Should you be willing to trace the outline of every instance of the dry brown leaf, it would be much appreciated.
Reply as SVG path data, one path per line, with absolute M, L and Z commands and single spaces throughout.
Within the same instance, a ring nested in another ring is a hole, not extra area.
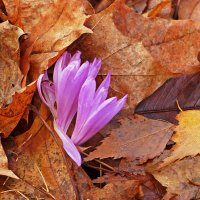
M 33 82 L 26 87 L 18 91 L 17 92 L 13 97 L 13 100 L 11 104 L 9 104 L 9 106 L 5 108 L 0 108 L 0 133 L 1 133 L 3 137 L 7 137 L 12 131 L 16 126 L 23 115 L 26 109 L 28 104 L 30 104 L 34 93 L 36 88 L 36 86 L 35 82 Z
M 109 174 L 109 173 L 102 176 L 98 177 L 98 178 L 93 180 L 93 183 L 112 183 L 118 181 L 123 181 L 127 180 L 127 178 L 119 175 L 117 174 L 113 174 L 115 173 Z
M 19 191 L 27 197 L 30 198 L 59 199 L 74 200 L 82 196 L 88 190 L 93 187 L 92 183 L 91 181 L 80 167 L 79 168 L 74 165 L 69 157 L 65 158 L 62 154 L 61 148 L 57 145 L 54 139 L 49 131 L 44 125 L 40 118 L 38 116 L 34 121 L 34 122 L 31 128 L 25 133 L 21 135 L 16 137 L 14 141 L 15 145 L 14 146 L 12 141 L 12 148 L 7 150 L 17 153 L 17 160 L 13 160 L 16 158 L 16 154 L 11 155 L 12 162 L 9 163 L 14 172 L 19 176 L 19 180 L 9 180 L 5 183 L 3 191 L 8 190 L 5 188 L 10 188 Z M 49 124 L 52 129 L 52 121 L 50 118 L 49 120 L 50 114 L 47 108 L 43 105 L 40 111 L 43 117 Z M 10 199 L 20 199 L 20 194 L 11 192 L 1 194 L 1 198 Z M 47 190 L 48 187 L 49 193 Z
M 125 5 L 122 0 L 118 0 L 105 10 L 97 14 L 91 16 L 86 25 L 91 28 L 94 33 L 82 38 L 75 47 L 83 51 L 83 55 L 85 59 L 92 59 L 96 57 L 102 58 L 103 64 L 101 74 L 105 75 L 110 69 L 113 75 L 111 86 L 113 93 L 121 96 L 128 93 L 129 95 L 128 105 L 132 108 L 145 97 L 148 96 L 166 80 L 174 75 L 173 73 L 187 73 L 199 70 L 199 62 L 197 58 L 200 46 L 200 32 L 199 34 L 200 25 L 191 21 L 176 21 L 157 18 L 147 18 L 136 13 L 130 8 Z
M 175 127 L 176 134 L 173 135 L 172 140 L 177 143 L 173 146 L 173 148 L 171 154 L 165 159 L 163 161 L 159 166 L 158 168 L 161 168 L 168 165 L 173 162 L 177 160 L 179 160 L 187 156 L 194 156 L 200 153 L 200 139 L 199 141 L 200 133 L 200 128 L 199 130 L 200 124 L 200 111 L 196 110 L 192 110 L 188 111 L 180 112 L 181 113 L 177 115 L 176 119 L 179 121 L 179 125 Z
M 137 198 L 142 197 L 141 191 L 140 193 L 139 181 L 132 180 L 128 180 L 126 181 L 120 181 L 113 183 L 108 184 L 101 189 L 96 188 L 91 191 L 86 195 L 87 199 L 94 200 L 98 200 L 102 199 L 102 200 L 106 199 L 113 200 L 119 199 L 121 200 L 134 199 L 135 196 Z
M 0 165 L 0 175 L 7 176 L 12 178 L 19 179 L 12 171 L 8 169 L 8 160 L 5 153 L 1 143 L 0 144 L 0 162 L 1 160 Z
M 200 182 L 200 167 L 199 169 L 200 163 L 200 156 L 197 156 L 192 158 L 190 157 L 184 158 L 184 159 L 171 164 L 164 168 L 159 172 L 153 172 L 154 177 L 164 186 L 167 187 L 167 191 L 171 193 L 177 194 L 181 194 L 188 193 L 190 194 L 190 199 L 194 198 L 198 192 L 199 188 L 200 187 L 196 186 L 189 181 Z
M 21 88 L 21 83 L 22 75 L 19 67 L 20 63 L 20 59 L 19 40 L 18 42 L 19 37 L 23 34 L 22 30 L 16 26 L 12 25 L 7 21 L 6 22 L 0 23 L 0 47 L 1 51 L 0 56 L 0 107 L 5 106 L 10 103 L 11 103 L 12 99 L 12 95 L 18 90 Z
M 116 158 L 125 157 L 129 159 L 129 160 L 133 160 L 137 159 L 140 164 L 145 162 L 149 159 L 153 159 L 154 157 L 159 155 L 163 151 L 173 132 L 172 129 L 172 124 L 165 122 L 148 119 L 141 116 L 137 116 L 133 117 L 129 117 L 119 121 L 120 125 L 119 128 L 110 131 L 107 133 L 111 135 L 104 139 L 101 145 L 96 148 L 98 149 L 94 151 L 89 154 L 89 156 L 84 160 L 88 161 L 97 158 L 105 158 L 112 157 Z
M 91 31 L 83 25 L 87 17 L 84 11 L 83 3 L 85 5 L 85 0 L 62 0 L 54 1 L 46 0 L 48 1 L 30 0 L 31 1 L 23 0 L 15 1 L 9 2 L 11 1 L 4 0 L 5 7 L 8 14 L 9 20 L 23 29 L 28 34 L 28 38 L 24 41 L 23 48 L 24 54 L 22 58 L 22 72 L 27 75 L 29 68 L 29 63 L 31 68 L 31 75 L 33 79 L 36 79 L 41 72 L 46 69 L 52 64 L 50 60 L 60 54 L 62 50 L 66 48 L 82 34 L 85 33 L 90 33 Z
M 190 19 L 198 21 L 200 21 L 200 1 L 198 0 L 194 0 L 190 1 L 186 0 L 181 0 L 180 3 L 179 7 L 178 14 L 179 19 Z

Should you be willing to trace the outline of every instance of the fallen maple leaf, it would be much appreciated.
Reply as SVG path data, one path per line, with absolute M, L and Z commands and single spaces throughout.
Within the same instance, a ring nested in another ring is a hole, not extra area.
M 1 142 L 0 145 L 0 162 L 1 160 L 0 165 L 0 175 L 7 176 L 12 178 L 19 179 L 12 171 L 8 169 L 8 160 L 4 151 Z
M 30 104 L 33 96 L 36 89 L 36 85 L 35 82 L 33 82 L 26 87 L 19 90 L 17 92 L 13 97 L 13 100 L 11 104 L 5 108 L 0 108 L 0 132 L 3 137 L 8 137 L 9 135 L 16 126 L 23 115 L 26 109 L 28 104 Z
M 200 133 L 200 128 L 199 130 L 200 124 L 200 111 L 196 110 L 191 110 L 189 111 L 179 112 L 181 113 L 177 115 L 177 120 L 179 121 L 179 125 L 175 128 L 176 133 L 173 135 L 172 140 L 177 143 L 173 146 L 171 154 L 166 158 L 163 160 L 161 164 L 159 164 L 158 169 L 159 169 L 168 165 L 177 160 L 179 160 L 187 156 L 196 156 L 199 152 L 200 154 L 200 139 L 199 141 Z
M 23 31 L 18 27 L 11 24 L 7 21 L 6 22 L 0 23 L 0 49 L 1 47 L 0 58 L 1 64 L 0 71 L 0 107 L 5 106 L 10 103 L 11 103 L 12 99 L 12 95 L 18 90 L 21 88 L 21 83 L 22 75 L 20 69 L 20 57 L 19 40 L 18 42 L 19 37 L 23 34 Z
M 97 14 L 91 16 L 87 21 L 86 25 L 93 30 L 93 34 L 84 37 L 76 44 L 71 48 L 77 48 L 82 50 L 85 59 L 91 59 L 94 57 L 101 57 L 103 61 L 103 66 L 101 71 L 102 75 L 106 74 L 107 70 L 111 70 L 113 75 L 111 84 L 112 92 L 121 96 L 128 93 L 129 95 L 128 105 L 132 108 L 145 97 L 151 94 L 167 79 L 174 76 L 174 73 L 187 73 L 199 71 L 199 62 L 197 58 L 200 46 L 199 33 L 200 25 L 191 21 L 182 21 L 168 20 L 160 18 L 146 18 L 136 13 L 130 8 L 125 5 L 123 0 L 117 0 L 105 10 Z
M 90 153 L 88 157 L 84 160 L 88 161 L 97 158 L 105 158 L 112 157 L 116 158 L 125 157 L 130 160 L 135 160 L 136 158 L 139 162 L 141 164 L 145 162 L 149 159 L 152 159 L 157 156 L 163 151 L 173 132 L 172 129 L 172 124 L 165 122 L 152 120 L 139 116 L 134 116 L 136 117 L 131 117 L 120 120 L 119 123 L 121 124 L 120 127 L 110 132 L 108 132 L 109 136 L 103 140 L 102 145 L 98 146 L 96 150 Z

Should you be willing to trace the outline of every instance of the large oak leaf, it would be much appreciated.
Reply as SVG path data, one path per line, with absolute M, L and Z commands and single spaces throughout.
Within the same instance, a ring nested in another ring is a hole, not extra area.
M 147 18 L 136 13 L 128 7 L 120 0 L 118 0 L 105 10 L 97 14 L 91 16 L 86 25 L 93 30 L 93 34 L 85 36 L 78 42 L 77 49 L 81 49 L 85 58 L 90 59 L 97 57 L 101 57 L 104 63 L 100 74 L 105 75 L 110 69 L 113 75 L 113 79 L 111 86 L 113 93 L 121 96 L 128 93 L 129 95 L 128 105 L 133 109 L 137 103 L 157 89 L 163 82 L 174 75 L 173 73 L 183 73 L 196 72 L 199 68 L 199 62 L 197 58 L 200 46 L 199 33 L 200 27 L 198 23 L 190 21 L 181 21 L 169 20 L 158 18 Z

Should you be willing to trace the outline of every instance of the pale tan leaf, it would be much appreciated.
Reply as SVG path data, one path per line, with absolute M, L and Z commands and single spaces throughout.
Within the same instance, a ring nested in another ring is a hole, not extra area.
M 191 180 L 192 181 L 196 182 L 200 182 L 200 167 L 199 169 L 200 163 L 200 156 L 195 156 L 197 157 L 188 157 L 174 163 L 173 163 L 162 169 L 158 173 L 158 171 L 153 172 L 154 177 L 164 186 L 167 187 L 167 191 L 174 194 L 182 194 L 186 193 L 189 194 L 188 200 L 189 199 L 195 198 L 195 197 L 198 193 L 199 187 L 196 185 L 192 184 Z
M 12 99 L 12 95 L 18 90 L 21 88 L 21 83 L 22 75 L 20 69 L 20 57 L 19 40 L 18 42 L 19 37 L 23 34 L 23 31 L 18 27 L 11 24 L 7 21 L 6 22 L 0 23 L 0 47 L 1 51 L 0 54 L 0 107 L 5 106 L 10 103 L 11 103 Z
M 7 176 L 12 178 L 19 179 L 12 171 L 8 169 L 8 160 L 5 153 L 1 143 L 0 144 L 0 175 Z

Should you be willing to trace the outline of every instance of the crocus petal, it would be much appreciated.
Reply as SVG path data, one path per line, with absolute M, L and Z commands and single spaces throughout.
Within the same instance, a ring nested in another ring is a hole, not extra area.
M 95 92 L 96 88 L 96 81 L 91 77 L 86 80 L 83 85 L 80 92 L 78 102 L 78 110 L 77 115 L 75 128 L 73 136 L 73 138 L 77 138 L 80 133 L 80 131 L 84 125 L 84 124 L 89 116 L 90 112 L 92 108 L 92 105 L 94 101 Z
M 96 77 L 101 67 L 101 63 L 102 63 L 101 59 L 99 59 L 95 58 L 94 60 L 90 65 L 90 69 L 88 74 L 88 78 L 89 77 L 97 78 Z
M 81 156 L 78 150 L 70 138 L 64 133 L 59 129 L 55 121 L 54 123 L 54 128 L 57 133 L 62 141 L 63 143 L 63 147 L 68 155 L 76 162 L 78 166 L 80 166 L 82 162 Z
M 107 89 L 108 91 L 110 84 L 111 78 L 111 74 L 109 71 L 106 77 L 102 82 L 98 88 L 96 92 L 96 96 L 98 96 L 98 92 L 103 88 Z
M 110 81 L 111 77 L 110 72 L 109 72 L 106 77 L 98 88 L 95 95 L 94 100 L 94 101 L 91 112 L 95 111 L 100 104 L 107 98 L 109 86 L 110 85 Z
M 116 101 L 116 98 L 111 98 L 102 103 L 102 104 L 94 114 L 88 119 L 83 128 L 80 135 L 79 136 L 81 135 L 82 136 L 75 139 L 72 136 L 74 144 L 79 145 L 81 145 L 92 137 L 99 131 L 108 123 L 109 123 L 112 118 L 122 109 L 126 101 L 127 97 L 127 95 L 118 101 Z
M 54 68 L 53 79 L 55 85 L 57 85 L 59 79 L 59 75 L 60 76 L 62 71 L 68 64 L 69 63 L 71 58 L 71 54 L 67 52 L 65 52 L 57 61 Z
M 43 95 L 42 90 L 42 82 L 44 75 L 45 74 L 41 74 L 38 79 L 37 82 L 37 87 L 39 95 L 43 102 L 48 106 L 48 104 Z
M 81 52 L 79 51 L 77 51 L 72 57 L 70 61 L 70 62 L 75 61 L 81 61 L 80 56 L 81 56 Z
M 82 65 L 78 72 L 76 70 L 68 73 L 68 74 L 62 76 L 62 79 L 60 83 L 59 92 L 57 95 L 57 102 L 59 102 L 58 106 L 57 107 L 58 114 L 60 117 L 58 124 L 62 129 L 63 131 L 67 131 L 68 127 L 68 125 L 71 121 L 75 114 L 77 110 L 78 104 L 73 103 L 75 102 L 78 102 L 78 95 L 82 86 L 82 85 L 85 80 L 87 76 L 88 72 L 89 63 L 84 63 L 86 64 Z M 77 72 L 78 74 L 80 69 L 82 72 L 77 78 L 76 74 Z M 64 99 L 63 96 L 64 95 L 66 96 L 65 97 Z M 73 106 L 73 109 L 70 108 Z M 65 93 L 69 93 L 65 95 Z M 68 65 L 67 69 L 69 67 Z
M 56 116 L 55 101 L 55 89 L 54 84 L 49 82 L 47 72 L 46 73 L 39 76 L 37 83 L 38 92 L 42 100 L 50 109 L 54 117 Z
M 71 138 L 74 143 L 80 145 L 78 144 L 82 144 L 82 140 L 87 136 L 90 128 L 91 130 L 91 126 L 93 126 L 97 123 L 100 121 L 104 114 L 105 115 L 106 115 L 110 113 L 110 109 L 111 107 L 113 108 L 117 101 L 117 98 L 115 97 L 111 97 L 113 98 L 108 99 L 102 103 L 102 104 L 98 109 L 93 115 L 89 117 L 82 127 L 82 129 L 76 130 L 76 127 L 74 130 Z M 99 119 L 98 119 L 94 117 L 98 115 Z M 91 122 L 94 122 L 95 124 L 91 124 Z M 77 130 L 78 132 L 78 133 L 76 132 Z M 95 121 L 96 120 L 98 121 Z

